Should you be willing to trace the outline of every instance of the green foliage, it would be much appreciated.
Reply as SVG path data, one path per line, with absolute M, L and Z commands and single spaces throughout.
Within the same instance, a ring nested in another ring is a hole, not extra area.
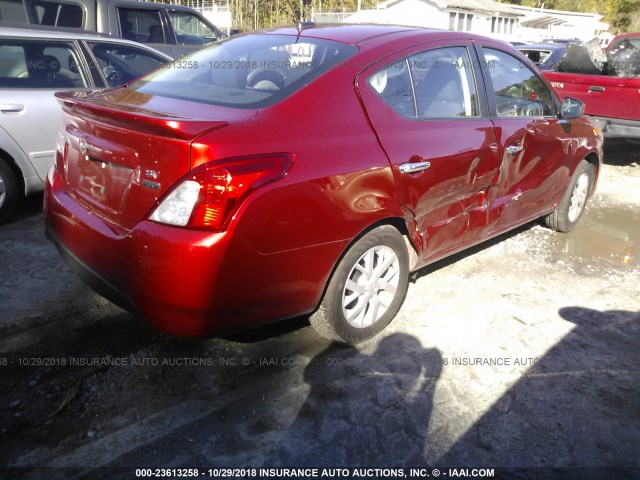
M 296 24 L 300 20 L 307 21 L 311 19 L 312 12 L 355 12 L 358 7 L 358 0 L 229 0 L 235 27 L 244 31 L 249 30 Z M 361 0 L 360 8 L 365 9 L 376 8 L 378 0 Z
M 229 0 L 235 27 L 245 31 L 249 30 L 295 24 L 300 20 L 310 20 L 312 12 L 355 12 L 358 7 L 358 0 Z M 638 31 L 640 27 L 640 0 L 506 0 L 507 3 L 560 10 L 583 12 L 597 12 L 604 16 L 603 21 L 609 23 L 611 33 L 621 33 L 627 31 Z M 360 0 L 360 9 L 373 9 L 377 7 L 378 0 Z M 183 4 L 188 0 L 182 0 Z

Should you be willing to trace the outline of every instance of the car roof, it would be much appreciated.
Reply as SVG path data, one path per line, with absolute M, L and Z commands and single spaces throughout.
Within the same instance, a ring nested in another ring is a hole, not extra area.
M 393 25 L 367 24 L 351 24 L 341 23 L 338 24 L 303 25 L 302 28 L 290 27 L 279 28 L 260 31 L 255 33 L 267 34 L 300 36 L 302 38 L 313 38 L 331 40 L 349 44 L 359 44 L 371 39 L 383 36 L 415 31 L 424 33 L 433 32 L 434 35 L 458 34 L 461 32 L 451 32 L 442 30 Z
M 629 38 L 640 37 L 640 32 L 632 32 L 630 33 L 625 33 L 617 35 L 614 38 L 614 40 L 617 39 Z
M 31 28 L 9 27 L 2 27 L 0 30 L 0 38 L 13 38 L 61 40 L 107 41 L 114 43 L 139 47 L 153 52 L 168 59 L 172 59 L 169 56 L 155 49 L 143 44 L 113 36 L 93 33 L 89 33 L 79 30 L 55 30 L 48 28 Z

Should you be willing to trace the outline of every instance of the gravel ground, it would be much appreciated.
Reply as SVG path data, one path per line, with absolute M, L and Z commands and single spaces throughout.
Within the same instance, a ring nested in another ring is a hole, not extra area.
M 565 236 L 532 224 L 416 273 L 402 311 L 381 337 L 355 348 L 338 347 L 318 338 L 304 318 L 230 338 L 193 341 L 170 338 L 152 331 L 143 321 L 100 298 L 73 276 L 44 237 L 38 197 L 27 202 L 12 222 L 0 228 L 0 336 L 0 478 L 135 478 L 134 468 L 346 467 L 507 468 L 500 475 L 518 478 L 640 478 L 640 155 L 639 148 L 609 141 L 599 186 L 578 229 Z

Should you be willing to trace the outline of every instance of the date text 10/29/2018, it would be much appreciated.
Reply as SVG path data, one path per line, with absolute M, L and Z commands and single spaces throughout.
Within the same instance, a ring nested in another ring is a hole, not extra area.
M 323 469 L 309 468 L 204 468 L 185 468 L 181 469 L 175 468 L 164 469 L 160 468 L 140 468 L 135 471 L 136 477 L 145 477 L 156 478 L 169 477 L 173 478 L 177 477 L 194 478 L 198 477 L 209 478 L 305 478 L 435 478 L 443 477 L 464 478 L 495 478 L 495 469 L 469 469 L 464 468 L 458 469 L 450 468 L 442 470 L 435 468 L 328 468 Z

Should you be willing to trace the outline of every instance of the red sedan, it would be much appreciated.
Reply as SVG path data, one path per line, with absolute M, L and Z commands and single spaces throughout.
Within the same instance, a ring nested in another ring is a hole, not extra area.
M 530 69 L 526 58 L 504 43 L 470 34 L 388 26 L 302 26 L 234 37 L 179 60 L 121 88 L 92 93 L 58 94 L 64 111 L 55 164 L 48 175 L 45 198 L 46 231 L 63 255 L 92 287 L 117 303 L 140 313 L 160 331 L 179 336 L 209 336 L 304 314 L 324 337 L 347 343 L 361 342 L 380 332 L 398 312 L 406 295 L 409 272 L 541 216 L 555 230 L 568 231 L 576 224 L 594 187 L 602 159 L 602 136 L 582 116 L 583 105 L 569 98 L 562 103 L 538 71 Z

